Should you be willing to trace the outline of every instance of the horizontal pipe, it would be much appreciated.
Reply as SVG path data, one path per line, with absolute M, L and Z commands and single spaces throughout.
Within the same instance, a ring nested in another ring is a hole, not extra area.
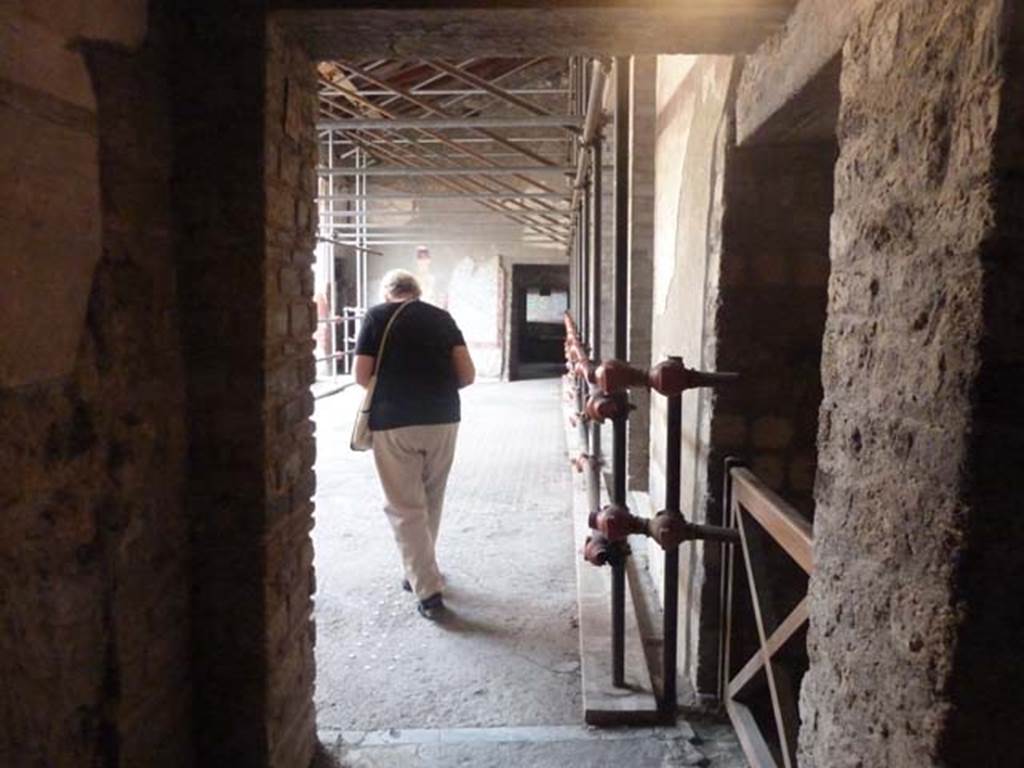
M 516 193 L 512 192 L 504 193 L 393 193 L 379 192 L 374 194 L 360 195 L 348 193 L 322 196 L 315 198 L 319 201 L 391 200 L 396 199 L 456 199 L 479 200 L 505 200 L 536 199 L 569 200 L 569 193 Z
M 433 210 L 427 209 L 407 210 L 373 210 L 367 211 L 345 210 L 321 210 L 318 215 L 326 217 L 354 218 L 358 216 L 364 216 L 368 219 L 392 217 L 452 217 L 456 218 L 470 216 L 478 219 L 482 216 L 502 216 L 499 212 L 484 208 L 474 210 Z M 520 216 L 535 216 L 565 218 L 571 215 L 569 211 L 534 211 L 516 210 L 508 212 Z
M 317 128 L 331 130 L 432 129 L 470 129 L 556 127 L 575 128 L 581 126 L 582 118 L 568 115 L 551 115 L 547 116 L 513 117 L 435 118 L 355 118 L 340 120 L 317 121 Z
M 381 251 L 374 250 L 359 244 L 340 241 L 336 239 L 322 236 L 317 236 L 317 241 L 331 244 L 336 246 L 352 248 L 356 250 L 377 255 L 382 255 Z
M 567 174 L 575 170 L 571 167 L 561 166 L 467 166 L 451 168 L 427 168 L 416 166 L 394 166 L 381 165 L 362 168 L 351 167 L 317 168 L 317 173 L 322 176 L 395 176 L 399 177 L 410 176 L 451 176 L 474 175 L 513 175 L 535 173 L 558 173 Z
M 391 241 L 370 240 L 366 245 L 382 247 L 392 245 L 454 245 L 501 244 L 515 243 L 529 245 L 564 245 L 566 241 L 559 239 L 513 239 L 503 238 L 491 239 L 435 240 L 428 238 L 421 239 L 399 240 Z M 339 241 L 334 243 L 339 246 L 358 247 L 353 243 L 341 242 Z M 368 251 L 372 253 L 381 253 L 378 251 Z
M 334 231 L 333 236 L 340 238 L 354 238 L 360 234 L 369 240 L 412 239 L 428 239 L 442 237 L 449 239 L 460 239 L 460 233 L 441 230 L 426 231 L 422 230 L 411 229 L 407 231 L 397 230 L 372 230 L 360 233 L 355 230 Z M 552 238 L 565 239 L 569 233 L 560 231 L 555 231 L 543 235 L 512 231 L 488 232 L 476 235 L 473 239 L 487 239 L 494 238 L 517 241 L 524 238 L 529 239 L 544 240 Z M 470 230 L 466 229 L 468 235 Z
M 466 96 L 489 95 L 482 89 L 420 89 L 412 88 L 409 92 L 422 96 Z M 515 95 L 563 95 L 568 93 L 568 89 L 546 88 L 520 88 L 516 89 L 508 89 L 504 92 Z M 370 89 L 366 90 L 359 90 L 359 95 L 364 97 L 377 96 L 392 96 L 393 92 L 381 89 Z M 346 95 L 348 91 L 336 88 L 324 87 L 319 90 L 320 95 L 330 95 L 341 96 Z
M 439 138 L 425 136 L 419 137 L 408 137 L 404 136 L 385 139 L 361 138 L 357 141 L 360 145 L 373 146 L 373 145 L 412 144 L 432 145 L 449 143 L 462 144 L 483 144 L 494 143 L 494 139 L 483 137 L 466 136 L 460 137 L 448 137 L 443 141 Z M 563 134 L 559 136 L 513 137 L 504 137 L 506 141 L 522 143 L 565 143 L 572 140 L 571 136 Z M 333 143 L 349 145 L 354 143 L 351 139 L 336 136 Z M 324 138 L 336 130 L 321 128 Z M 519 153 L 507 153 L 512 156 L 520 157 Z

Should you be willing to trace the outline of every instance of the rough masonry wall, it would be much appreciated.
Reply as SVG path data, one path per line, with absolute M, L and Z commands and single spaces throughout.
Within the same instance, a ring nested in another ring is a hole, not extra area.
M 1019 690 L 1000 671 L 1020 667 L 1006 651 L 1005 637 L 994 630 L 989 639 L 998 653 L 990 658 L 984 629 L 1020 630 L 1019 600 L 1001 591 L 1020 570 L 1019 472 L 1003 463 L 995 473 L 980 469 L 996 453 L 997 433 L 985 431 L 1008 415 L 1019 437 L 1020 392 L 985 388 L 998 380 L 1000 368 L 1019 379 L 1020 294 L 1008 304 L 994 300 L 1004 275 L 1019 287 L 1019 266 L 1004 258 L 1010 251 L 991 248 L 995 224 L 992 143 L 1000 110 L 1002 2 L 892 0 L 864 18 L 844 47 L 828 317 L 822 364 L 824 399 L 820 417 L 814 576 L 811 581 L 810 669 L 802 689 L 801 765 L 834 768 L 861 766 L 1001 765 L 1014 760 L 1020 731 Z M 991 706 L 973 734 L 955 731 L 987 700 Z M 1007 538 L 1007 548 L 988 551 L 999 528 Z M 974 659 L 957 658 L 956 650 L 967 642 Z M 990 553 L 1006 570 L 984 566 Z M 1018 502 L 984 503 L 1009 494 Z M 968 684 L 971 671 L 989 671 Z M 1018 607 L 1000 606 L 1000 597 Z
M 315 243 L 316 85 L 314 66 L 299 44 L 270 24 L 267 39 L 264 163 L 266 206 L 266 262 L 265 285 L 267 344 L 264 353 L 266 384 L 264 410 L 269 417 L 266 424 L 266 528 L 264 539 L 267 574 L 264 586 L 267 616 L 265 644 L 268 659 L 267 708 L 268 766 L 309 766 L 316 742 L 313 696 L 314 677 L 312 595 L 315 589 L 312 542 L 315 445 L 311 386 L 315 373 L 313 333 L 316 319 L 312 268 Z
M 69 165 L 44 179 L 50 188 L 81 192 L 80 180 L 94 172 L 103 205 L 95 211 L 103 257 L 85 272 L 87 304 L 74 334 L 78 340 L 69 375 L 0 391 L 0 621 L 5 628 L 0 638 L 0 764 L 14 766 L 146 765 L 163 767 L 191 765 L 188 533 L 183 500 L 186 447 L 183 362 L 179 335 L 170 193 L 171 145 L 163 55 L 151 44 L 135 55 L 126 48 L 82 42 L 74 55 L 82 55 L 95 112 L 88 118 L 58 97 L 21 93 L 9 116 L 33 131 L 39 143 L 20 150 L 52 154 Z M 96 147 L 94 171 L 82 172 L 51 138 L 74 118 L 83 120 Z M 38 214 L 49 222 L 42 233 L 67 227 L 65 261 L 93 265 L 89 237 L 74 246 L 75 221 L 40 197 Z M 68 319 L 77 308 L 50 304 L 51 296 L 16 283 L 39 317 Z M 46 23 L 70 28 L 82 20 L 53 13 Z M 76 264 L 70 282 L 82 276 Z
M 713 309 L 718 279 L 725 144 L 731 135 L 729 129 L 730 94 L 736 66 L 730 57 L 658 57 L 656 155 L 652 359 L 660 360 L 670 355 L 681 355 L 692 368 L 716 369 L 713 329 Z M 717 691 L 717 607 L 700 596 L 718 582 L 713 559 L 717 549 L 688 544 L 681 549 L 680 588 L 682 609 L 680 615 L 681 672 L 690 676 L 700 693 Z M 709 505 L 708 458 L 713 398 L 709 392 L 684 392 L 681 470 L 681 509 L 688 518 L 702 523 L 717 511 Z M 650 416 L 650 496 L 656 509 L 664 506 L 666 398 L 652 394 Z M 655 583 L 661 583 L 661 548 L 652 548 L 650 557 Z
M 799 125 L 794 120 L 794 112 L 799 111 L 798 96 L 807 92 L 808 87 L 841 49 L 852 28 L 879 0 L 800 0 L 787 20 L 785 30 L 768 38 L 752 55 L 745 57 L 743 78 L 738 88 L 737 119 L 737 139 L 741 145 L 757 139 L 775 140 Z M 806 113 L 796 116 L 812 121 L 827 112 L 815 103 Z M 785 114 L 786 119 L 776 119 Z

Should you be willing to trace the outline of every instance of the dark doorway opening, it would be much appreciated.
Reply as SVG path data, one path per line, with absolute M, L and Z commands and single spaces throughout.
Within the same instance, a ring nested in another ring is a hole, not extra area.
M 569 269 L 567 265 L 514 265 L 512 271 L 509 373 L 510 381 L 557 376 L 564 372 L 564 353 L 565 331 L 562 317 L 568 306 Z

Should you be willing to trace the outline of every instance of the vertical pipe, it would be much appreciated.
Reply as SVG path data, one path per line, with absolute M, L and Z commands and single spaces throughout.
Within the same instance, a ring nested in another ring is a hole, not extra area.
M 677 547 L 666 551 L 665 559 L 663 591 L 664 596 L 663 695 L 660 704 L 663 713 L 674 718 L 677 702 L 678 591 L 679 551 Z M 680 514 L 681 409 L 681 394 L 667 398 L 665 509 L 669 513 Z M 679 357 L 668 358 L 681 361 Z
M 591 265 L 590 261 L 591 249 L 592 216 L 591 191 L 589 183 L 582 196 L 581 236 L 582 258 L 583 269 L 582 274 L 583 284 L 581 294 L 583 298 L 581 309 L 581 338 L 589 351 L 591 328 L 590 324 L 591 308 Z
M 615 62 L 614 163 L 614 283 L 613 287 L 614 357 L 624 361 L 627 356 L 628 302 L 628 259 L 629 159 L 629 57 L 617 57 Z M 614 419 L 613 424 L 613 503 L 624 504 L 626 497 L 626 419 Z
M 629 102 L 628 57 L 617 57 L 615 61 L 614 148 L 614 176 L 613 220 L 614 232 L 613 314 L 613 356 L 621 360 L 626 358 L 627 318 L 628 220 Z M 629 554 L 628 546 L 621 543 L 617 556 L 612 559 L 612 613 L 613 685 L 624 686 L 625 602 L 626 560 Z M 612 455 L 612 502 L 617 505 L 626 506 L 626 418 L 617 418 L 612 421 L 613 436 Z M 599 173 L 600 165 L 595 165 Z
M 599 134 L 591 147 L 591 187 L 590 204 L 591 210 L 590 295 L 589 339 L 591 348 L 591 357 L 597 365 L 601 360 L 601 338 L 602 250 L 602 138 Z
M 335 247 L 332 242 L 325 250 L 327 262 L 326 266 L 327 284 L 327 314 L 326 333 L 328 348 L 328 357 L 327 364 L 331 378 L 336 378 L 338 371 L 337 358 L 333 356 L 337 353 L 337 336 L 338 328 L 334 321 L 337 314 L 336 299 L 336 290 Z M 334 198 L 335 190 L 335 178 L 334 174 L 328 174 L 328 196 L 329 226 L 328 237 L 334 240 L 335 204 Z M 327 149 L 327 165 L 329 169 L 334 167 L 334 132 L 330 130 L 328 134 Z

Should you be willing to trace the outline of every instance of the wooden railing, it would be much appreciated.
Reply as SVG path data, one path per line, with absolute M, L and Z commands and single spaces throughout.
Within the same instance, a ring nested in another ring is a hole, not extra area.
M 801 630 L 808 621 L 808 601 L 806 590 L 796 606 L 780 621 L 776 621 L 771 585 L 776 579 L 767 564 L 759 542 L 764 539 L 753 526 L 759 527 L 808 577 L 813 569 L 813 540 L 811 523 L 792 506 L 766 486 L 757 476 L 733 459 L 726 462 L 725 496 L 724 502 L 729 522 L 740 534 L 740 548 L 758 649 L 733 675 L 733 656 L 740 606 L 736 605 L 737 547 L 728 548 L 724 574 L 725 599 L 723 671 L 723 701 L 747 758 L 753 768 L 795 768 L 799 717 L 797 702 L 798 693 L 780 654 L 789 644 L 806 641 Z M 771 726 L 763 713 L 759 723 L 751 707 L 757 702 L 761 713 L 770 712 Z

